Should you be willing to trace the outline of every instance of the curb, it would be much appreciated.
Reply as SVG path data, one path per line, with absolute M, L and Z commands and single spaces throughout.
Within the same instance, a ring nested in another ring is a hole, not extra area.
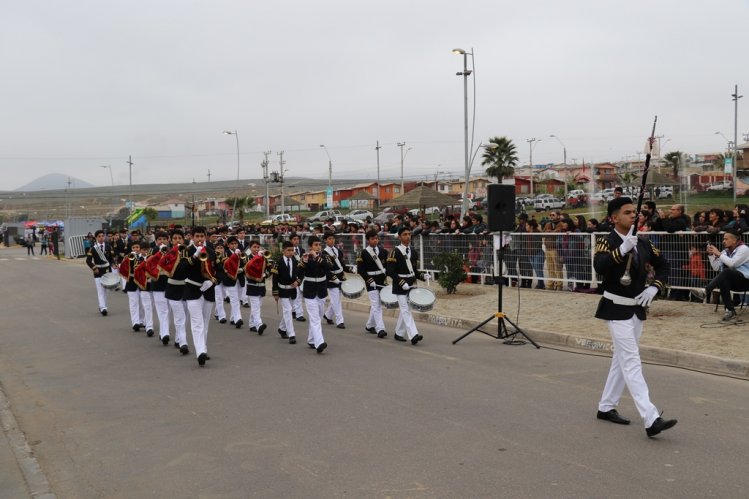
M 669 349 L 660 347 L 640 346 L 640 354 L 642 361 L 651 364 L 680 368 L 704 373 L 731 377 L 745 380 L 749 380 L 749 361 L 722 358 L 705 354 Z M 562 347 L 566 350 L 595 355 L 610 356 L 614 346 L 611 341 L 553 332 L 536 330 L 525 330 L 537 343 Z M 470 329 L 478 325 L 481 321 L 470 319 L 463 319 L 425 312 L 412 312 L 414 320 L 425 323 L 456 328 Z M 345 309 L 368 313 L 370 308 L 368 304 L 351 301 L 343 301 L 343 308 Z M 397 317 L 398 309 L 383 309 L 383 316 Z M 496 330 L 496 326 L 485 326 Z
M 53 492 L 32 450 L 28 444 L 25 434 L 21 431 L 13 414 L 9 402 L 0 383 L 0 425 L 7 437 L 12 450 L 32 498 L 39 499 L 57 499 Z

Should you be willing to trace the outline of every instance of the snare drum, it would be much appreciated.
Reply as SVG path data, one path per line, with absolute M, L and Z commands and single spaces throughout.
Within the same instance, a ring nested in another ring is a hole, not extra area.
M 381 289 L 380 294 L 380 301 L 383 306 L 387 309 L 393 309 L 398 308 L 398 302 L 396 297 L 393 293 L 391 284 Z
M 409 306 L 414 310 L 421 312 L 427 312 L 432 310 L 436 299 L 435 294 L 430 290 L 426 288 L 414 288 L 409 291 L 408 298 Z
M 117 289 L 120 285 L 121 280 L 119 275 L 112 272 L 108 272 L 101 276 L 100 284 L 106 289 L 113 290 Z
M 341 287 L 341 293 L 345 298 L 352 299 L 356 299 L 360 297 L 364 292 L 365 288 L 365 284 L 363 280 L 359 279 L 348 279 L 342 282 Z

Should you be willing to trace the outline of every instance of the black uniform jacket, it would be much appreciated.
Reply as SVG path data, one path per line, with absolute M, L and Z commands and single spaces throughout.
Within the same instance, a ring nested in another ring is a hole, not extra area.
M 187 249 L 180 249 L 180 258 L 175 268 L 171 278 L 169 278 L 165 292 L 166 299 L 174 301 L 179 301 L 184 300 L 185 290 L 185 286 L 184 282 L 187 277 L 190 264 L 187 258 Z
M 357 258 L 356 262 L 358 274 L 364 279 L 366 283 L 367 291 L 372 290 L 371 285 L 374 284 L 378 285 L 377 290 L 379 290 L 385 285 L 387 277 L 387 273 L 386 269 L 388 253 L 383 247 L 378 246 L 374 256 L 369 251 L 370 246 L 367 246 L 361 250 Z
M 403 284 L 408 284 L 410 287 L 414 285 L 417 279 L 424 280 L 424 274 L 418 271 L 418 253 L 414 248 L 409 248 L 411 265 L 413 270 L 413 276 L 407 276 L 411 273 L 406 262 L 406 257 L 401 250 L 402 244 L 392 249 L 387 260 L 387 274 L 392 280 L 392 290 L 394 295 L 405 295 L 409 292 L 403 289 Z
M 624 240 L 613 229 L 608 235 L 600 238 L 596 245 L 594 259 L 594 268 L 603 281 L 601 286 L 603 290 L 616 295 L 628 298 L 633 298 L 642 292 L 647 286 L 646 282 L 648 271 L 645 265 L 650 264 L 656 272 L 652 284 L 660 290 L 664 290 L 670 271 L 669 263 L 659 250 L 649 241 L 641 238 L 638 239 L 636 260 L 634 256 L 630 269 L 631 283 L 628 287 L 621 284 L 620 279 L 624 274 L 629 257 L 629 253 L 622 255 L 618 248 Z M 646 320 L 646 314 L 644 308 L 640 306 L 619 305 L 608 299 L 602 297 L 595 314 L 596 318 L 608 320 L 628 320 L 635 314 L 641 320 Z
M 215 286 L 213 285 L 202 293 L 200 289 L 204 281 L 209 280 L 203 273 L 203 263 L 201 259 L 195 255 L 196 251 L 196 246 L 191 246 L 188 250 L 189 256 L 186 260 L 186 275 L 184 300 L 197 300 L 202 296 L 208 301 L 215 302 Z M 212 250 L 206 248 L 206 254 L 209 260 L 215 261 L 215 255 Z
M 298 278 L 297 268 L 298 266 L 296 258 L 293 255 L 290 259 L 291 263 L 291 269 L 287 266 L 285 257 L 281 256 L 276 263 L 274 267 L 271 271 L 272 277 L 272 293 L 274 297 L 295 299 L 297 295 L 297 289 L 284 286 L 291 286 L 295 282 L 300 284 L 301 282 Z
M 307 299 L 319 298 L 323 299 L 327 297 L 328 293 L 328 280 L 336 280 L 335 275 L 331 273 L 330 260 L 324 254 L 317 254 L 315 258 L 308 257 L 306 264 L 303 259 L 297 266 L 297 278 L 303 282 L 303 297 Z
M 105 243 L 104 250 L 104 259 L 97 248 L 98 248 L 98 244 L 93 245 L 88 251 L 86 255 L 86 265 L 92 270 L 97 269 L 100 271 L 94 273 L 94 277 L 101 277 L 104 273 L 112 271 L 111 267 L 115 260 L 115 256 L 112 247 L 107 243 Z
M 328 259 L 330 271 L 335 278 L 328 281 L 327 288 L 340 288 L 342 281 L 346 280 L 344 271 L 340 268 L 336 262 L 336 257 L 341 267 L 344 267 L 342 251 L 335 246 L 331 247 L 326 246 L 322 251 L 324 257 Z M 335 258 L 330 254 L 331 249 L 334 254 Z

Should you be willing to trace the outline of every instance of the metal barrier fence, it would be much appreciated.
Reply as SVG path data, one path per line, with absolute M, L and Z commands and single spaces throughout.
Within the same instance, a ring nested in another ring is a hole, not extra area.
M 592 266 L 597 237 L 606 237 L 609 233 L 523 233 L 513 232 L 505 234 L 505 247 L 502 277 L 508 278 L 521 287 L 533 287 L 557 290 L 585 289 L 596 286 L 599 280 Z M 669 284 L 672 289 L 702 288 L 717 275 L 708 262 L 706 248 L 708 241 L 721 248 L 721 234 L 709 234 L 702 232 L 682 232 L 671 234 L 664 232 L 640 232 L 638 236 L 650 240 L 665 256 L 671 265 Z M 419 269 L 434 274 L 440 271 L 433 263 L 433 258 L 441 253 L 456 252 L 463 257 L 469 282 L 492 284 L 496 278 L 494 274 L 499 262 L 495 245 L 499 237 L 490 235 L 456 234 L 416 235 L 411 242 L 420 255 Z M 336 245 L 343 253 L 343 264 L 353 267 L 356 263 L 356 256 L 366 244 L 365 234 L 336 234 Z M 280 248 L 281 243 L 287 236 L 258 235 L 251 238 L 260 240 L 265 249 Z M 389 251 L 399 244 L 398 237 L 393 234 L 380 235 L 380 244 Z M 300 234 L 302 249 L 308 249 L 307 240 L 311 234 Z
M 65 256 L 68 258 L 77 258 L 86 255 L 87 250 L 85 247 L 84 240 L 86 239 L 86 235 L 77 235 L 73 236 L 66 236 L 64 239 Z

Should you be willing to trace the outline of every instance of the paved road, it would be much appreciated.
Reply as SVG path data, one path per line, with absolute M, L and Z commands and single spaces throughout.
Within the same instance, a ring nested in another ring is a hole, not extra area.
M 748 395 L 747 382 L 662 367 L 645 366 L 655 403 L 680 424 L 657 439 L 647 439 L 640 424 L 624 427 L 595 420 L 596 403 L 608 368 L 608 359 L 522 346 L 508 346 L 477 333 L 452 346 L 450 342 L 463 332 L 421 324 L 426 340 L 418 346 L 377 339 L 362 331 L 363 314 L 348 312 L 345 332 L 326 326 L 327 351 L 321 356 L 301 344 L 289 345 L 275 333 L 276 308 L 268 298 L 264 314 L 271 326 L 264 336 L 212 322 L 209 337 L 210 362 L 201 370 L 194 358 L 130 330 L 124 294 L 110 295 L 110 317 L 99 317 L 89 272 L 77 264 L 45 260 L 15 260 L 0 252 L 0 275 L 3 285 L 0 306 L 0 381 L 54 491 L 61 497 L 190 497 L 213 498 L 258 497 L 572 497 L 745 497 L 749 484 L 746 466 Z M 621 408 L 624 415 L 636 416 L 629 398 Z

